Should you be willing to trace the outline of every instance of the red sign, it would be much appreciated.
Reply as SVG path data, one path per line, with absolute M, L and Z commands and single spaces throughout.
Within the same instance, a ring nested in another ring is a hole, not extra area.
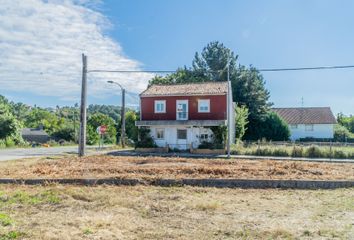
M 107 126 L 103 125 L 101 125 L 100 128 L 100 133 L 103 134 L 107 131 Z
M 96 132 L 102 135 L 105 134 L 107 130 L 107 126 L 103 125 L 102 125 L 98 127 L 97 127 L 96 131 L 98 131 Z

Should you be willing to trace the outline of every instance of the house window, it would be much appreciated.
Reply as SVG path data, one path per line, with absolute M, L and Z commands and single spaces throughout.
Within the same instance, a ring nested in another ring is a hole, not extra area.
M 177 139 L 179 139 L 183 140 L 187 139 L 187 130 L 185 129 L 177 129 Z
M 165 113 L 166 111 L 166 101 L 164 100 L 156 100 L 155 103 L 155 113 Z
M 164 139 L 164 129 L 160 128 L 161 129 L 156 129 L 156 139 Z
M 207 141 L 208 139 L 208 134 L 200 134 L 200 140 L 203 141 Z
M 210 112 L 210 100 L 208 99 L 199 99 L 198 102 L 198 112 Z
M 297 129 L 298 127 L 298 125 L 296 124 L 291 124 L 290 127 L 292 129 Z
M 312 124 L 306 124 L 305 127 L 305 131 L 314 131 L 314 125 Z

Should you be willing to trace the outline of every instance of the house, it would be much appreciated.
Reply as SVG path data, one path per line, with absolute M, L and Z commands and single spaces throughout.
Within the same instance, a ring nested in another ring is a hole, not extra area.
M 328 139 L 333 138 L 334 134 L 334 126 L 337 122 L 330 108 L 331 107 L 303 107 L 299 108 L 273 108 L 272 110 L 278 114 L 281 117 L 288 123 L 291 134 L 290 140 L 297 140 L 303 138 L 307 138 Z
M 159 147 L 163 147 L 167 146 L 172 149 L 187 149 L 190 147 L 196 148 L 204 141 L 212 141 L 214 136 L 211 127 L 216 126 L 227 125 L 227 121 L 228 109 L 233 109 L 230 111 L 231 131 L 231 141 L 234 141 L 234 113 L 232 101 L 228 101 L 228 96 L 232 96 L 231 87 L 228 87 L 228 82 L 205 82 L 203 83 L 196 83 L 165 85 L 152 85 L 140 94 L 140 121 L 136 121 L 136 126 L 141 127 L 146 127 L 150 129 L 150 133 L 155 142 Z
M 22 137 L 25 141 L 33 143 L 47 143 L 50 139 L 49 135 L 41 128 L 23 128 L 21 132 Z

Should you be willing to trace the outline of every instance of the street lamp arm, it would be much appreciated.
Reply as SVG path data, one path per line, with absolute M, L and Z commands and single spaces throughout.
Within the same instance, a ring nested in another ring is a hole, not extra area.
M 107 83 L 115 84 L 119 86 L 122 90 L 125 89 L 121 86 L 122 85 L 117 82 L 113 81 L 109 80 L 111 81 L 107 81 Z

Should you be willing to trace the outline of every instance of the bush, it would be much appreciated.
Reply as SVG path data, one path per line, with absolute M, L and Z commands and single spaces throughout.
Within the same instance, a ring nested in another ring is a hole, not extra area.
M 5 148 L 6 146 L 5 140 L 4 139 L 0 139 L 0 148 Z
M 6 147 L 12 147 L 16 146 L 16 145 L 15 141 L 11 138 L 7 138 L 5 141 Z
M 333 158 L 343 158 L 341 159 L 346 158 L 347 158 L 347 154 L 341 150 L 334 150 L 333 154 Z
M 289 152 L 285 149 L 281 148 L 276 148 L 273 152 L 273 156 L 282 156 L 287 157 L 289 156 Z
M 304 156 L 304 152 L 302 147 L 300 147 L 294 146 L 292 150 L 291 155 L 293 157 L 302 157 Z
M 310 147 L 306 149 L 306 154 L 305 152 L 306 157 L 315 158 L 327 157 L 325 155 L 318 146 L 314 145 L 313 145 L 311 146 Z
M 262 156 L 272 156 L 272 150 L 270 148 L 266 147 L 264 148 L 259 148 L 255 151 L 255 155 Z
M 224 147 L 224 145 L 219 143 L 211 142 L 204 141 L 197 147 L 200 149 L 223 149 Z
M 150 135 L 150 129 L 148 128 L 141 128 L 138 130 L 139 138 L 140 140 L 135 143 L 135 148 L 150 148 L 157 147 L 154 141 Z

